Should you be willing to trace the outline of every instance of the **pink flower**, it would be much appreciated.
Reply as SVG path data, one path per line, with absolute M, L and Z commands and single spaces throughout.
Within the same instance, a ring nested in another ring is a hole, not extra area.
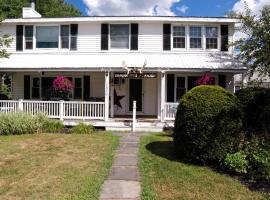
M 197 80 L 195 84 L 198 86 L 201 85 L 215 85 L 215 77 L 212 76 L 206 73 L 207 74 L 205 74 L 200 78 Z
M 75 87 L 74 86 L 71 81 L 67 78 L 62 76 L 58 76 L 54 79 L 53 84 L 53 86 L 54 90 L 61 92 L 68 92 L 73 91 L 71 90 Z

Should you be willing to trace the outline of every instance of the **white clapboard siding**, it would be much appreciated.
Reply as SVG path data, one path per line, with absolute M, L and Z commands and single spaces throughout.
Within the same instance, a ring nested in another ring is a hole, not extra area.
M 9 49 L 8 47 L 9 52 L 15 52 L 16 50 L 16 26 L 14 25 L 1 25 L 0 28 L 0 36 L 6 35 L 6 34 L 13 38 L 13 42 L 11 43 Z
M 154 24 L 149 23 L 140 23 L 139 26 L 139 34 L 138 39 L 139 51 L 142 52 L 158 52 L 162 51 L 163 39 L 162 41 L 163 35 L 163 25 L 158 23 Z
M 94 23 L 96 24 L 88 23 L 81 23 L 80 25 L 79 23 L 78 36 L 78 51 L 83 52 L 96 52 L 100 51 L 101 47 L 101 35 L 100 37 L 101 31 L 101 27 L 100 23 Z

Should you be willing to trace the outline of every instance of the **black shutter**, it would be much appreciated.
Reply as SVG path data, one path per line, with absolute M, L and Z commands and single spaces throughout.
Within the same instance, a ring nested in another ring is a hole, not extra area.
M 229 40 L 228 36 L 229 34 L 228 25 L 221 25 L 221 51 L 227 52 L 228 50 Z
M 131 24 L 131 50 L 138 50 L 138 24 Z
M 84 94 L 83 96 L 84 100 L 90 100 L 90 76 L 84 76 L 83 87 Z
M 23 51 L 23 30 L 24 26 L 22 25 L 17 25 L 16 28 L 16 51 Z
M 171 50 L 171 24 L 163 24 L 163 50 L 167 51 L 170 50 Z
M 29 75 L 25 75 L 24 78 L 24 99 L 28 100 L 29 98 L 30 100 L 30 76 Z
M 218 75 L 218 85 L 224 88 L 226 88 L 226 75 Z
M 101 24 L 101 50 L 108 50 L 108 46 L 109 32 L 109 24 Z
M 167 77 L 167 102 L 174 102 L 175 85 L 175 75 L 173 74 L 168 74 Z
M 71 41 L 70 50 L 77 50 L 77 42 L 78 28 L 78 24 L 71 24 L 70 27 Z

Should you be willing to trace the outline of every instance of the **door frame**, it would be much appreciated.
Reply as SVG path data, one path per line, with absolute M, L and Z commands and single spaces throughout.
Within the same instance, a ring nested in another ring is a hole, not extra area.
M 143 116 L 144 112 L 144 79 L 142 78 L 129 78 L 127 82 L 128 82 L 127 85 L 127 91 L 128 95 L 126 96 L 128 96 L 127 101 L 126 108 L 128 112 L 126 113 L 131 114 L 134 112 L 129 110 L 130 98 L 130 80 L 133 79 L 141 79 L 142 81 L 142 111 L 137 111 L 137 114 L 142 114 Z

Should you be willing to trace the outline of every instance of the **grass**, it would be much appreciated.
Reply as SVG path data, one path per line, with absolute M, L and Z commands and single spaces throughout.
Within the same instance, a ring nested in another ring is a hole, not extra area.
M 14 200 L 27 199 L 32 200 L 42 199 L 46 200 L 55 199 L 98 199 L 102 184 L 109 172 L 112 162 L 114 151 L 118 144 L 118 138 L 109 134 L 103 133 L 88 135 L 71 135 L 49 134 L 41 134 L 17 136 L 0 136 L 0 199 L 10 199 Z
M 178 160 L 174 155 L 172 138 L 165 135 L 154 135 L 150 136 L 146 136 L 141 139 L 140 150 L 140 164 L 142 191 L 142 200 L 168 200 L 166 199 L 178 200 L 185 199 L 183 200 L 194 199 L 205 200 L 211 199 L 215 200 L 217 199 L 221 200 L 225 199 L 238 200 L 245 200 L 270 199 L 270 197 L 258 192 L 251 191 L 238 181 L 229 176 L 215 172 L 208 168 L 185 163 Z

